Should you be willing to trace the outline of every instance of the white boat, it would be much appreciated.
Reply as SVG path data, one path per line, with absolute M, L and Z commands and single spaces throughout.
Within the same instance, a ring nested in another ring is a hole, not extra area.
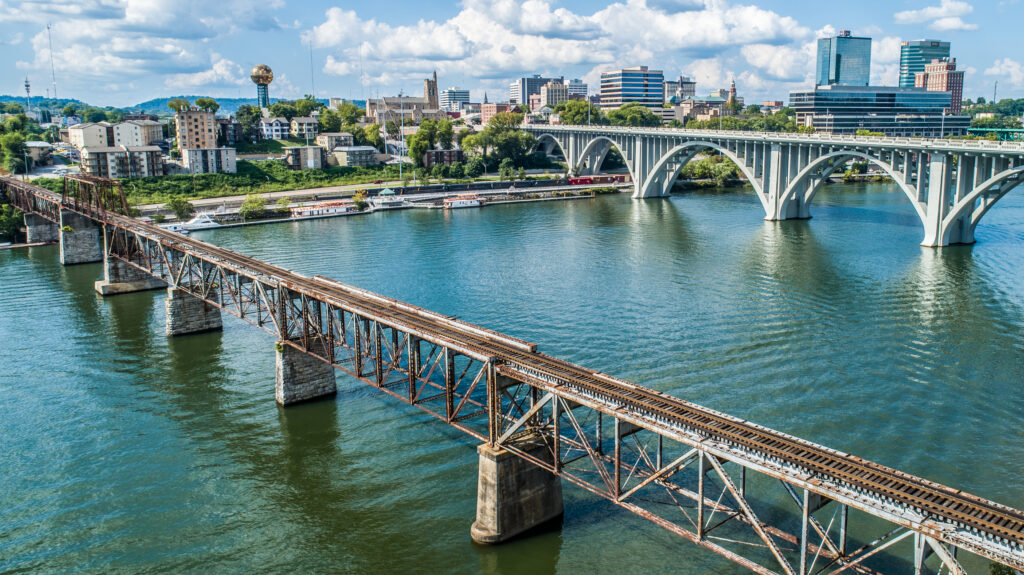
M 342 201 L 328 201 L 291 208 L 291 217 L 296 218 L 301 218 L 332 215 L 343 214 L 355 211 L 355 207 L 352 202 Z
M 214 228 L 222 226 L 218 223 L 208 214 L 204 212 L 197 215 L 187 222 L 181 225 L 185 230 L 190 231 Z
M 443 207 L 446 209 L 453 209 L 473 207 L 480 207 L 482 204 L 480 197 L 475 194 L 464 194 L 453 197 L 443 199 Z
M 186 229 L 182 223 L 174 223 L 161 225 L 159 227 L 166 230 L 184 235 L 188 235 L 190 233 L 188 229 Z
M 378 193 L 378 195 L 370 198 L 371 202 L 376 209 L 392 209 L 408 207 L 408 202 L 402 197 L 397 195 L 394 191 L 388 188 Z

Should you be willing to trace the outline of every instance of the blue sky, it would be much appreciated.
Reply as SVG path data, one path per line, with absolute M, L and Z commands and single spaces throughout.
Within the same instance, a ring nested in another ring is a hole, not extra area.
M 643 64 L 665 71 L 667 78 L 684 74 L 697 77 L 699 94 L 727 85 L 732 77 L 747 100 L 788 99 L 789 90 L 811 85 L 814 39 L 845 29 L 873 38 L 872 83 L 896 84 L 900 40 L 926 38 L 947 40 L 966 75 L 965 95 L 990 97 L 997 80 L 1001 97 L 1024 97 L 1024 55 L 1019 42 L 1024 0 L 857 0 L 808 2 L 791 0 L 464 0 L 458 4 L 416 1 L 336 2 L 269 0 L 258 4 L 244 0 L 0 0 L 0 94 L 22 94 L 24 77 L 31 79 L 34 94 L 45 95 L 52 82 L 46 24 L 51 23 L 58 95 L 101 105 L 128 106 L 151 98 L 187 94 L 248 98 L 256 92 L 246 75 L 253 65 L 266 62 L 276 73 L 272 97 L 298 97 L 315 89 L 317 96 L 356 98 L 405 92 L 419 95 L 423 78 L 436 68 L 441 86 L 470 88 L 476 101 L 486 92 L 492 101 L 507 98 L 507 84 L 518 75 L 539 73 L 582 78 L 595 86 L 601 70 Z

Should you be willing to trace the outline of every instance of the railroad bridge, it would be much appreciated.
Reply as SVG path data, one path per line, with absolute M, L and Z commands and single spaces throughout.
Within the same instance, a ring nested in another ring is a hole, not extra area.
M 884 171 L 903 191 L 923 224 L 924 234 L 921 245 L 931 247 L 973 243 L 976 224 L 998 200 L 1024 180 L 1024 142 L 1002 142 L 932 139 L 873 137 L 633 127 L 524 125 L 522 129 L 536 136 L 541 147 L 550 153 L 557 145 L 569 166 L 589 175 L 597 172 L 610 149 L 614 146 L 622 156 L 634 182 L 634 198 L 667 197 L 684 165 L 700 153 L 714 150 L 735 164 L 754 190 L 765 211 L 766 220 L 809 219 L 811 203 L 824 182 L 851 160 L 864 160 Z
M 173 337 L 219 329 L 225 312 L 266 331 L 276 340 L 275 398 L 282 406 L 335 395 L 337 369 L 462 431 L 480 442 L 476 519 L 469 532 L 477 542 L 500 543 L 562 515 L 562 482 L 572 483 L 759 574 L 878 573 L 879 558 L 890 572 L 964 572 L 962 551 L 1024 570 L 1024 512 L 540 353 L 531 343 L 319 276 L 308 277 L 121 215 L 128 210 L 116 183 L 95 178 L 69 176 L 60 195 L 28 183 L 0 177 L 0 194 L 24 212 L 30 241 L 58 240 L 63 264 L 103 263 L 104 277 L 95 288 L 104 295 L 166 288 L 166 335 Z

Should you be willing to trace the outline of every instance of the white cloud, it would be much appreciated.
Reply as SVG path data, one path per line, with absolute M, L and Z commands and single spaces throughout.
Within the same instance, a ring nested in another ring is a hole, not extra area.
M 938 6 L 930 6 L 915 10 L 907 10 L 895 13 L 894 17 L 896 24 L 919 24 L 928 23 L 929 28 L 940 31 L 963 30 L 976 30 L 978 25 L 965 23 L 962 18 L 973 12 L 973 6 L 966 1 L 958 0 L 942 0 Z
M 221 58 L 214 53 L 212 65 L 209 69 L 198 72 L 171 75 L 165 78 L 165 86 L 182 89 L 187 88 L 207 87 L 221 85 L 244 85 L 246 81 L 246 76 L 242 68 L 233 61 Z
M 805 76 L 785 60 L 786 55 L 799 52 L 806 61 L 804 42 L 814 34 L 794 19 L 756 6 L 719 0 L 619 0 L 589 14 L 558 7 L 551 0 L 464 0 L 458 13 L 446 20 L 424 20 L 405 26 L 395 26 L 373 19 L 363 19 L 355 9 L 335 7 L 327 10 L 322 21 L 305 32 L 302 39 L 318 47 L 333 49 L 322 69 L 329 75 L 357 77 L 363 69 L 363 86 L 411 87 L 435 68 L 440 76 L 470 79 L 487 90 L 492 101 L 507 97 L 507 81 L 522 74 L 562 74 L 568 68 L 584 66 L 590 71 L 580 76 L 595 89 L 602 70 L 646 64 L 659 69 L 680 59 L 679 66 L 702 71 L 709 56 L 724 50 L 736 51 L 746 44 L 758 44 L 746 58 L 757 62 L 768 77 L 792 79 Z M 732 73 L 724 74 L 727 86 Z M 703 79 L 710 81 L 710 67 Z M 776 51 L 783 56 L 768 56 Z
M 741 47 L 741 54 L 749 64 L 762 70 L 772 77 L 784 80 L 796 80 L 803 79 L 809 70 L 814 68 L 816 42 L 812 42 L 801 46 L 774 46 L 766 44 L 751 44 Z
M 988 76 L 997 76 L 1008 79 L 1009 83 L 1015 86 L 1024 86 L 1024 65 L 1016 61 L 1009 58 L 1003 58 L 994 62 L 992 66 L 984 71 L 984 74 Z

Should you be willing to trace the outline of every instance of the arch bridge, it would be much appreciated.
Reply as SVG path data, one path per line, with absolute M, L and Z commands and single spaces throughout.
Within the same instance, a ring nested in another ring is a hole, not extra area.
M 634 127 L 526 125 L 521 128 L 537 137 L 539 146 L 546 151 L 560 148 L 568 165 L 584 174 L 596 173 L 612 146 L 620 152 L 634 182 L 633 198 L 667 197 L 683 167 L 700 152 L 715 151 L 735 164 L 754 190 L 765 211 L 766 220 L 809 219 L 811 203 L 824 182 L 851 160 L 867 161 L 887 174 L 902 190 L 920 218 L 925 231 L 921 245 L 931 247 L 973 243 L 976 225 L 995 203 L 1024 180 L 1024 142 L 999 142 L 939 139 L 899 138 Z

